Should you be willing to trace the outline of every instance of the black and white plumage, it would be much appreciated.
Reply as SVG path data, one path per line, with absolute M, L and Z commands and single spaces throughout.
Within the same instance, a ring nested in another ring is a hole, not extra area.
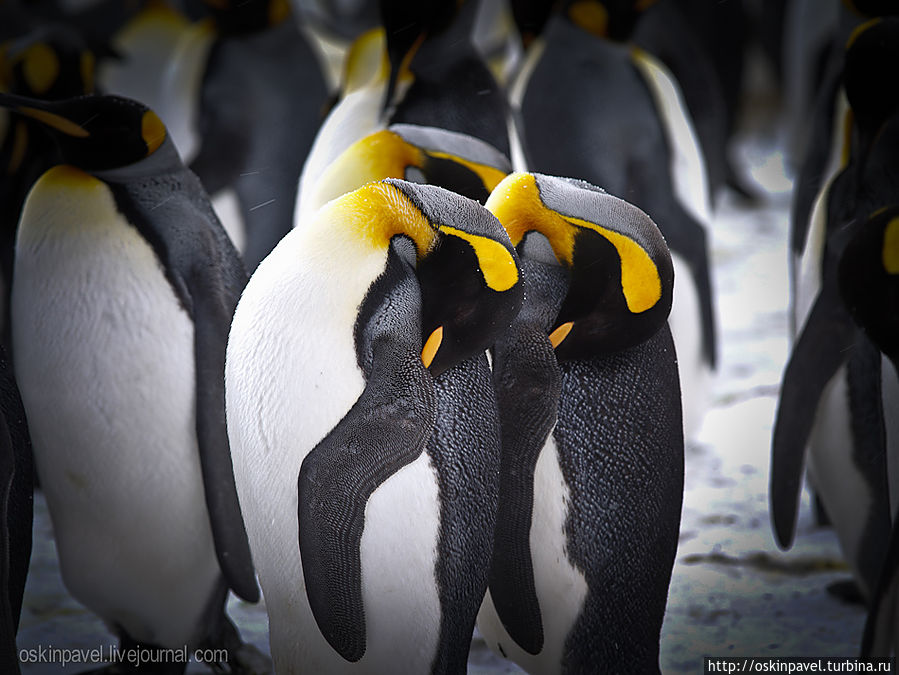
M 244 656 L 237 633 L 223 611 L 229 587 L 248 601 L 259 598 L 234 486 L 225 424 L 223 383 L 225 343 L 233 309 L 246 278 L 238 256 L 222 228 L 197 177 L 184 167 L 160 119 L 142 104 L 116 97 L 85 97 L 50 103 L 3 95 L 0 103 L 41 123 L 56 137 L 66 163 L 44 173 L 28 196 L 19 227 L 12 303 L 14 364 L 32 436 L 36 462 L 53 523 L 63 580 L 73 596 L 104 619 L 127 646 L 217 645 L 231 649 L 230 667 L 238 673 Z M 172 672 L 184 671 L 183 663 L 172 665 Z
M 488 594 L 477 623 L 488 645 L 532 673 L 657 672 L 660 631 L 678 536 L 683 487 L 683 441 L 677 364 L 667 320 L 671 305 L 673 272 L 667 246 L 652 221 L 639 209 L 584 182 L 535 174 L 513 173 L 496 188 L 487 204 L 509 231 L 521 258 L 525 303 L 512 327 L 494 346 L 494 381 L 500 413 L 503 449 L 494 557 Z
M 325 673 L 464 672 L 475 617 L 486 587 L 496 502 L 499 453 L 495 404 L 484 350 L 509 326 L 521 299 L 516 256 L 499 222 L 478 204 L 441 188 L 388 179 L 368 184 L 329 202 L 293 230 L 260 265 L 240 299 L 230 335 L 226 373 L 227 410 L 237 487 L 269 616 L 272 653 L 277 670 L 290 672 L 304 668 Z

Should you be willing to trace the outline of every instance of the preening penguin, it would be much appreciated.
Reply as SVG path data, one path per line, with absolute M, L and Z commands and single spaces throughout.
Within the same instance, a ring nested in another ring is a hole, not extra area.
M 683 490 L 683 434 L 676 358 L 667 320 L 672 301 L 673 271 L 665 241 L 649 217 L 634 206 L 582 181 L 515 172 L 493 191 L 487 205 L 505 226 L 521 260 L 525 302 L 512 327 L 493 347 L 494 383 L 501 420 L 502 462 L 494 554 L 488 592 L 477 625 L 490 647 L 532 673 L 658 672 L 659 639 L 678 536 Z
M 486 587 L 496 503 L 499 450 L 497 414 L 484 351 L 510 324 L 522 301 L 517 258 L 500 223 L 479 204 L 441 188 L 391 179 L 369 184 L 330 202 L 286 236 L 255 272 L 238 304 L 229 340 L 226 367 L 226 399 L 236 483 L 269 616 L 272 656 L 278 672 L 368 673 L 399 672 L 422 673 L 464 672 L 475 618 Z
M 492 190 L 511 170 L 509 160 L 497 150 L 485 142 L 461 133 L 414 125 L 397 124 L 372 133 L 349 146 L 315 181 L 305 183 L 307 190 L 300 197 L 297 204 L 299 219 L 305 218 L 332 199 L 352 191 L 368 182 L 390 178 L 406 179 L 413 182 L 437 185 L 484 204 Z
M 858 33 L 847 53 L 843 79 L 851 119 L 843 169 L 822 190 L 809 231 L 796 293 L 797 337 L 785 369 L 772 438 L 770 492 L 772 520 L 778 543 L 785 548 L 791 545 L 795 531 L 804 468 L 837 535 L 845 557 L 866 601 L 872 601 L 880 577 L 899 496 L 899 475 L 894 457 L 899 457 L 895 415 L 898 385 L 894 368 L 886 366 L 883 355 L 890 344 L 870 335 L 870 327 L 891 321 L 896 309 L 888 304 L 879 305 L 883 317 L 874 321 L 870 309 L 865 319 L 853 321 L 845 290 L 851 265 L 844 260 L 852 241 L 877 224 L 879 214 L 899 201 L 895 179 L 899 172 L 894 150 L 899 139 L 899 97 L 879 79 L 885 65 L 899 63 L 895 46 L 899 19 L 885 17 Z M 864 288 L 890 288 L 867 281 Z M 870 300 L 881 297 L 881 290 L 871 292 Z M 854 270 L 861 280 L 866 270 Z M 853 293 L 856 303 L 863 294 Z
M 511 104 L 518 110 L 521 136 L 528 169 L 550 175 L 575 177 L 599 186 L 645 211 L 657 224 L 669 245 L 676 274 L 670 323 L 677 349 L 684 403 L 683 414 L 688 439 L 698 429 L 705 411 L 709 385 L 716 362 L 716 328 L 707 232 L 710 216 L 709 190 L 702 156 L 675 82 L 660 63 L 641 50 L 600 37 L 583 24 L 587 19 L 577 11 L 584 3 L 564 3 L 564 10 L 550 16 L 539 37 L 532 43 L 524 65 L 510 92 Z M 624 11 L 618 23 L 611 23 L 608 30 L 625 30 L 634 19 Z
M 259 598 L 233 480 L 224 415 L 224 355 L 231 314 L 247 278 L 238 256 L 214 214 L 199 180 L 183 166 L 161 120 L 144 105 L 117 97 L 83 97 L 50 103 L 2 94 L 0 104 L 43 124 L 57 141 L 66 164 L 47 170 L 28 195 L 19 227 L 12 299 L 14 364 L 32 436 L 36 462 L 53 523 L 63 580 L 73 596 L 103 618 L 125 644 L 174 648 L 205 643 L 230 649 L 229 667 L 237 672 L 254 653 L 244 645 L 223 610 L 228 587 L 247 600 Z M 172 672 L 183 672 L 183 664 L 172 664 Z

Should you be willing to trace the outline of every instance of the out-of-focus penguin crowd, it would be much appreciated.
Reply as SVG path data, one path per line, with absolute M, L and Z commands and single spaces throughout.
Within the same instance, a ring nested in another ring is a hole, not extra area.
M 0 0 L 0 672 L 138 674 L 626 673 L 701 672 L 703 656 L 889 656 L 899 634 L 899 1 L 864 0 Z

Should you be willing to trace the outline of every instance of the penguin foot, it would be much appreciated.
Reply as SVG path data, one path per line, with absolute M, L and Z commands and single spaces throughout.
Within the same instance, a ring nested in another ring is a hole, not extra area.
M 847 604 L 866 605 L 866 600 L 859 587 L 853 579 L 849 578 L 831 583 L 826 588 L 828 594 Z

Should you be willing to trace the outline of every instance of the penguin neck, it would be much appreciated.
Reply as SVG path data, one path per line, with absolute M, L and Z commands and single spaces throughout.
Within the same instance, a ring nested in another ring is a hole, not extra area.
M 88 173 L 103 181 L 109 183 L 126 183 L 133 180 L 174 173 L 186 170 L 168 133 L 165 140 L 156 151 L 132 164 L 105 170 L 94 170 Z

